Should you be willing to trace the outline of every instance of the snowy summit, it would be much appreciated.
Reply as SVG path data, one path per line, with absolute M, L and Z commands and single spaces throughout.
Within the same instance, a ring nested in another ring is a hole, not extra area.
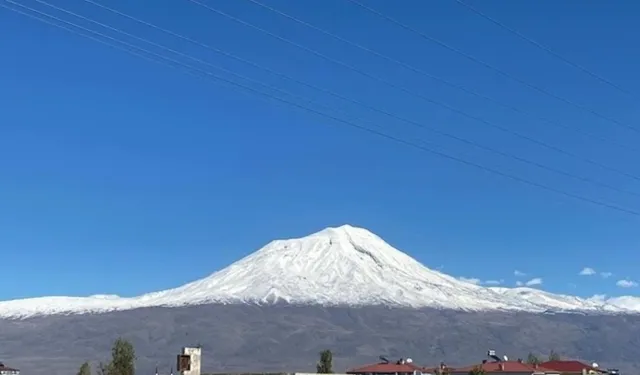
M 46 297 L 0 302 L 0 318 L 23 318 L 37 315 L 105 312 L 155 306 L 180 306 L 213 303 L 235 304 L 242 303 L 266 304 L 275 303 L 358 306 L 367 305 L 381 305 L 417 308 L 426 307 L 470 310 L 557 311 L 578 311 L 636 313 L 640 312 L 640 297 L 599 298 L 585 299 L 572 296 L 554 294 L 530 288 L 489 288 L 475 285 L 427 268 L 406 254 L 394 248 L 376 235 L 365 229 L 345 225 L 337 228 L 328 228 L 303 238 L 273 241 L 254 253 L 205 278 L 177 288 L 130 298 L 100 295 L 88 297 Z

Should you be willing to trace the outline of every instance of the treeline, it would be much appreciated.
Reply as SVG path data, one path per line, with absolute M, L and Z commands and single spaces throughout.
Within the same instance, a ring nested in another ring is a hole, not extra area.
M 532 353 L 529 353 L 527 359 L 526 358 L 526 363 L 533 365 L 538 365 L 546 361 L 541 360 L 538 356 L 537 356 Z M 553 350 L 551 350 L 547 358 L 547 361 L 556 361 L 561 360 L 561 358 L 559 354 Z
M 106 363 L 101 362 L 97 365 L 96 370 L 97 375 L 135 375 L 135 362 L 136 358 L 134 346 L 129 341 L 119 338 L 113 344 L 111 352 L 111 360 Z M 92 373 L 90 363 L 86 362 L 81 365 L 77 375 L 91 375 Z

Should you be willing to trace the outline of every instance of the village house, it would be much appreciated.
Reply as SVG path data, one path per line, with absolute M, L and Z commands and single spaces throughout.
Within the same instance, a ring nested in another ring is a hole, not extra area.
M 540 365 L 531 365 L 524 363 L 520 360 L 514 361 L 507 361 L 494 361 L 496 362 L 484 361 L 479 364 L 458 368 L 453 368 L 448 371 L 452 375 L 468 375 L 476 368 L 483 370 L 485 374 L 521 375 L 561 375 L 558 371 L 544 367 Z
M 367 365 L 349 370 L 345 373 L 352 375 L 409 375 L 420 374 L 423 372 L 423 368 L 414 364 L 410 358 L 398 360 L 394 362 L 390 361 L 383 357 L 380 356 L 381 362 Z
M 20 371 L 18 369 L 12 368 L 5 366 L 1 361 L 0 363 L 0 375 L 19 375 Z
M 607 373 L 608 371 L 598 368 L 596 364 L 590 365 L 583 363 L 579 361 L 571 360 L 557 360 L 545 362 L 540 364 L 540 366 L 550 369 L 554 370 L 562 374 L 589 375 L 598 375 Z

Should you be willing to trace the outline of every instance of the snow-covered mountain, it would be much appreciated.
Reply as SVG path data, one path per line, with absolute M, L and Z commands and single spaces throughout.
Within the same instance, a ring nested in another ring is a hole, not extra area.
M 596 298 L 585 299 L 572 296 L 554 294 L 530 288 L 489 288 L 475 285 L 427 268 L 406 254 L 392 247 L 379 237 L 365 229 L 345 225 L 337 228 L 329 228 L 302 238 L 274 241 L 252 254 L 205 278 L 174 289 L 127 298 L 110 295 L 98 295 L 87 297 L 46 297 L 0 302 L 0 318 L 18 318 L 51 314 L 94 313 L 157 306 L 178 306 L 217 303 L 227 304 L 248 303 L 266 304 L 280 302 L 295 304 L 341 305 L 357 306 L 368 305 L 382 305 L 417 308 L 426 307 L 473 310 L 505 310 L 538 312 L 553 311 L 567 311 L 640 313 L 640 297 Z

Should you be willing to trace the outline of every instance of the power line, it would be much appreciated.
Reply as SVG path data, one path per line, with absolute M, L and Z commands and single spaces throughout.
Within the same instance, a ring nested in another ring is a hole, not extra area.
M 435 133 L 467 144 L 480 149 L 530 165 L 567 177 L 622 193 L 636 196 L 640 196 L 640 194 L 633 191 L 618 188 L 612 185 L 585 177 L 572 174 L 568 172 L 552 167 L 515 155 L 504 152 L 452 134 L 419 124 L 416 126 L 426 129 Z M 152 45 L 162 49 L 179 55 L 209 66 L 232 75 L 241 79 L 250 81 L 264 87 L 275 90 L 289 96 L 308 102 L 314 103 L 314 101 L 278 88 L 273 86 L 231 71 L 227 69 L 210 63 L 175 50 L 149 40 L 129 33 L 70 11 L 66 9 L 53 5 L 43 0 L 34 0 L 37 2 L 45 5 L 57 10 L 93 23 L 97 25 Z M 101 36 L 112 39 L 111 37 L 98 33 Z M 67 22 L 57 18 L 58 21 Z M 127 45 L 132 46 L 128 42 Z M 85 30 L 92 31 L 85 28 Z
M 491 168 L 478 163 L 435 150 L 414 142 L 408 141 L 334 116 L 273 95 L 225 78 L 171 58 L 163 56 L 104 35 L 70 22 L 64 21 L 58 18 L 25 6 L 11 0 L 4 0 L 5 2 L 13 4 L 91 32 L 130 46 L 139 51 L 160 57 L 160 60 L 153 59 L 148 56 L 117 45 L 46 20 L 42 18 L 2 4 L 0 6 L 7 9 L 48 24 L 112 47 L 153 62 L 164 64 L 174 68 L 178 65 L 188 69 L 189 74 L 200 73 L 199 77 L 205 77 L 229 84 L 235 87 L 257 95 L 262 98 L 272 99 L 302 110 L 369 133 L 422 151 L 480 169 L 487 172 L 548 191 L 588 203 L 640 217 L 640 212 L 568 192 Z
M 252 24 L 208 5 L 195 0 L 187 0 L 193 3 L 223 16 L 241 24 L 247 26 L 284 42 L 311 53 L 328 61 L 358 73 L 366 77 L 377 81 L 433 104 L 463 116 L 517 137 L 555 151 L 618 173 L 622 172 L 625 176 L 637 179 L 639 178 L 631 174 L 589 159 L 577 155 L 545 142 L 536 139 L 505 127 L 468 113 L 444 103 L 440 102 L 396 84 L 378 76 L 365 72 L 358 68 L 349 64 L 331 57 L 318 51 L 300 44 Z
M 447 49 L 472 61 L 504 76 L 519 83 L 546 95 L 550 96 L 565 103 L 582 110 L 590 113 L 595 116 L 635 132 L 640 133 L 639 129 L 609 117 L 589 108 L 553 93 L 545 89 L 525 81 L 519 78 L 469 54 L 422 32 L 374 9 L 356 0 L 346 0 L 402 28 L 416 34 L 425 39 L 435 43 Z
M 637 150 L 611 139 L 588 132 L 580 128 L 576 128 L 562 124 L 534 114 L 523 109 L 513 106 L 468 88 L 429 73 L 424 70 L 385 54 L 344 38 L 331 32 L 289 14 L 256 0 L 247 0 L 263 8 L 331 37 L 342 42 L 401 66 L 407 69 L 444 84 L 448 86 L 462 91 L 469 94 L 483 99 L 505 108 L 551 125 L 578 133 L 588 137 L 620 147 L 628 149 Z M 91 2 L 91 0 L 84 0 Z
M 564 125 L 558 124 L 549 120 L 530 114 L 518 108 L 502 103 L 482 94 L 430 74 L 418 68 L 363 46 L 357 43 L 350 41 L 330 32 L 262 3 L 256 0 L 247 0 L 268 10 L 325 34 L 343 42 L 392 62 L 399 64 L 404 67 L 418 73 L 463 91 L 490 101 L 520 113 L 526 114 L 557 126 L 576 131 L 576 129 Z M 550 144 L 494 124 L 489 125 L 495 127 L 502 131 L 560 153 L 586 162 L 599 167 L 640 181 L 640 177 L 611 166 L 601 163 L 592 159 L 583 157 L 576 154 Z M 474 116 L 473 119 L 487 124 L 487 122 Z M 452 110 L 448 106 L 446 108 Z
M 553 56 L 567 64 L 610 86 L 625 94 L 632 95 L 632 93 L 609 80 L 593 72 L 581 65 L 571 61 L 548 47 L 523 34 L 479 10 L 463 0 L 455 0 L 455 1 L 478 15 L 504 29 L 531 44 Z

